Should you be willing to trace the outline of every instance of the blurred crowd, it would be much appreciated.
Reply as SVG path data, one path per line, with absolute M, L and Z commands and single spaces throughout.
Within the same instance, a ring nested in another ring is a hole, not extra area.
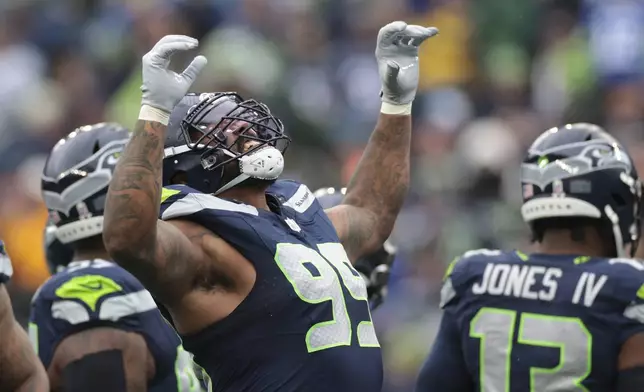
M 40 173 L 48 151 L 58 139 L 80 125 L 107 120 L 133 126 L 140 107 L 140 58 L 164 34 L 185 34 L 201 39 L 200 50 L 210 61 L 194 87 L 198 91 L 235 90 L 264 101 L 282 118 L 293 141 L 286 156 L 287 176 L 307 183 L 311 189 L 346 184 L 376 121 L 379 105 L 379 80 L 373 54 L 378 28 L 394 19 L 439 27 L 441 34 L 423 46 L 420 63 L 421 87 L 414 108 L 413 187 L 392 236 L 400 252 L 391 282 L 388 302 L 374 314 L 385 356 L 387 391 L 408 391 L 424 356 L 428 352 L 441 315 L 436 306 L 443 272 L 450 259 L 471 248 L 530 248 L 529 237 L 518 212 L 521 198 L 517 165 L 526 147 L 539 132 L 554 125 L 575 121 L 598 122 L 624 142 L 644 170 L 644 0 L 104 0 L 10 0 L 0 2 L 0 233 L 14 262 L 15 277 L 11 288 L 17 315 L 25 321 L 31 294 L 47 276 L 41 238 L 47 214 L 40 199 Z M 177 70 L 187 64 L 188 57 L 174 60 Z

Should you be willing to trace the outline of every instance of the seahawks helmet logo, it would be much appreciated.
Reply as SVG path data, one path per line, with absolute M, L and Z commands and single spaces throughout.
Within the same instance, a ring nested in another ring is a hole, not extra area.
M 622 169 L 628 173 L 632 168 L 632 163 L 626 153 L 619 148 L 614 148 L 605 144 L 593 143 L 589 143 L 577 155 L 560 159 L 553 161 L 549 161 L 545 156 L 563 148 L 567 149 L 573 147 L 572 145 L 565 146 L 552 150 L 540 152 L 541 157 L 537 163 L 524 163 L 522 166 L 522 182 L 533 184 L 542 189 L 556 180 L 561 180 L 586 174 L 598 170 L 613 168 Z
M 115 163 L 128 140 L 117 140 L 107 144 L 100 150 L 88 158 L 63 173 L 57 178 L 52 178 L 44 176 L 42 180 L 53 183 L 57 183 L 62 179 L 71 173 L 77 171 L 83 171 L 83 167 L 97 159 L 96 169 L 81 180 L 75 182 L 62 191 L 60 194 L 49 190 L 43 190 L 42 195 L 48 209 L 57 211 L 69 216 L 70 211 L 80 203 L 93 195 L 99 190 L 108 186 L 112 176 L 113 163 Z

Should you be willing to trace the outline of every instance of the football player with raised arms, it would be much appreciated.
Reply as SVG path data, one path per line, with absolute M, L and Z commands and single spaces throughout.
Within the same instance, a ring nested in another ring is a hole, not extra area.
M 49 385 L 46 373 L 31 345 L 27 334 L 14 317 L 11 300 L 5 286 L 12 276 L 13 271 L 11 262 L 5 250 L 4 243 L 0 240 L 0 391 L 25 392 L 49 392 Z
M 364 281 L 352 267 L 351 261 L 377 250 L 388 237 L 408 189 L 411 124 L 410 110 L 418 85 L 418 47 L 438 30 L 396 22 L 383 27 L 378 36 L 376 55 L 382 81 L 382 107 L 379 120 L 341 205 L 324 211 L 306 185 L 284 180 L 276 181 L 284 168 L 283 154 L 289 140 L 279 119 L 263 104 L 251 99 L 245 100 L 235 93 L 185 94 L 207 60 L 199 55 L 181 75 L 168 70 L 169 57 L 175 51 L 197 48 L 197 40 L 183 36 L 166 36 L 143 59 L 143 95 L 141 112 L 131 141 L 117 167 L 107 198 L 104 240 L 108 250 L 117 262 L 137 276 L 168 309 L 186 347 L 210 375 L 214 391 L 297 391 L 374 392 L 382 388 L 382 357 L 371 319 Z
M 640 215 L 642 186 L 632 161 L 624 147 L 600 127 L 584 122 L 551 129 L 543 133 L 530 147 L 521 167 L 523 194 L 522 217 L 530 226 L 536 247 L 536 253 L 528 254 L 517 251 L 480 250 L 467 252 L 449 265 L 441 293 L 442 321 L 435 343 L 418 379 L 416 391 L 489 391 L 500 392 L 547 391 L 551 392 L 644 391 L 644 264 L 632 258 L 640 237 Z
M 151 295 L 136 278 L 110 260 L 101 238 L 104 206 L 107 187 L 116 164 L 130 136 L 129 131 L 120 125 L 112 123 L 102 123 L 78 128 L 56 144 L 47 159 L 42 178 L 42 196 L 49 211 L 51 224 L 46 228 L 47 260 L 53 276 L 40 287 L 33 299 L 29 330 L 33 343 L 42 362 L 48 370 L 52 391 L 81 392 L 147 391 L 166 392 L 195 392 L 203 390 L 195 373 L 191 355 L 183 349 L 178 335 L 161 315 Z

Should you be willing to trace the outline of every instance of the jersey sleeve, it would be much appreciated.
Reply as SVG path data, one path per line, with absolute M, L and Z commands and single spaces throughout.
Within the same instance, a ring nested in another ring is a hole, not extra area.
M 49 366 L 59 343 L 68 336 L 83 330 L 101 326 L 105 326 L 143 335 L 152 354 L 157 358 L 162 357 L 159 351 L 167 339 L 179 340 L 170 327 L 163 325 L 163 320 L 158 313 L 156 304 L 151 295 L 136 279 L 120 268 L 114 267 L 98 269 L 92 268 L 70 274 L 64 272 L 54 276 L 39 289 L 32 301 L 29 330 L 33 345 L 45 367 Z
M 449 306 L 457 304 L 460 299 L 467 291 L 473 282 L 480 277 L 484 270 L 487 263 L 491 261 L 496 257 L 502 256 L 503 252 L 498 250 L 481 249 L 477 250 L 471 250 L 456 258 L 448 265 L 443 280 L 443 284 L 440 296 L 440 307 L 444 309 Z
M 644 332 L 644 281 L 636 291 L 631 302 L 626 305 L 623 315 L 624 317 L 623 323 L 620 329 L 621 333 L 620 339 L 622 343 L 629 339 L 633 335 Z
M 2 241 L 0 241 L 0 284 L 8 282 L 13 274 L 13 270 L 11 262 L 6 252 L 4 245 Z
M 318 213 L 323 210 L 322 206 L 314 195 L 306 185 L 292 180 L 281 180 L 276 182 L 266 191 L 275 196 L 282 201 L 282 206 L 289 208 L 295 213 L 294 216 L 297 221 L 304 223 L 311 221 L 316 218 Z
M 473 390 L 473 383 L 467 369 L 462 348 L 456 320 L 453 315 L 451 308 L 444 312 L 441 322 L 440 328 L 429 355 L 422 367 L 416 383 L 416 392 L 442 391 L 447 392 L 451 391 L 456 392 Z
M 191 188 L 181 185 L 170 185 L 162 188 L 161 201 L 159 216 L 159 219 L 163 219 L 164 213 L 167 217 L 166 211 L 176 204 L 181 204 L 181 200 L 187 196 L 191 193 L 195 192 Z M 176 209 L 176 205 L 174 208 Z
M 237 213 L 241 213 L 253 216 L 259 216 L 258 209 L 252 206 L 222 199 L 213 195 L 202 193 L 184 185 L 171 185 L 163 188 L 162 191 L 160 213 L 159 219 L 166 220 L 181 218 L 192 219 L 198 223 L 202 223 L 206 212 L 208 217 L 219 217 L 223 218 L 234 217 Z

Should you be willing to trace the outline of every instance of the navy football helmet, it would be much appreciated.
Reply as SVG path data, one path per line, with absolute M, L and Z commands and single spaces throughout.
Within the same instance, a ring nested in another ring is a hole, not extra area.
M 102 234 L 104 207 L 107 189 L 117 162 L 130 138 L 130 132 L 121 125 L 113 123 L 99 123 L 78 128 L 57 142 L 47 159 L 42 177 L 42 196 L 49 211 L 49 224 L 55 226 L 55 230 L 50 228 L 49 240 L 53 234 L 60 243 L 67 244 Z M 48 244 L 57 244 L 52 239 Z M 45 236 L 48 241 L 46 231 Z
M 291 140 L 285 135 L 282 122 L 270 112 L 269 108 L 264 104 L 252 99 L 246 100 L 234 92 L 223 93 L 189 93 L 180 101 L 171 114 L 164 149 L 163 185 L 173 184 L 179 174 L 185 184 L 202 192 L 218 194 L 237 185 L 250 178 L 262 180 L 275 180 L 283 172 L 283 154 Z
M 522 164 L 521 177 L 523 192 L 523 205 L 521 210 L 524 221 L 530 224 L 534 234 L 536 222 L 544 219 L 572 217 L 590 219 L 597 219 L 605 223 L 615 242 L 617 257 L 633 257 L 640 237 L 640 206 L 642 191 L 642 186 L 632 160 L 622 145 L 613 137 L 597 125 L 582 123 L 577 123 L 550 129 L 539 136 L 531 146 Z M 626 247 L 630 245 L 630 254 L 626 254 Z
M 355 269 L 359 272 L 365 281 L 371 310 L 375 309 L 382 304 L 387 294 L 387 287 L 389 279 L 391 267 L 394 261 L 396 254 L 396 249 L 388 238 L 381 248 L 369 255 L 359 258 L 354 264 Z M 331 187 L 318 189 L 314 194 L 321 206 L 325 209 L 331 208 L 340 204 L 346 193 L 346 188 L 335 189 Z

